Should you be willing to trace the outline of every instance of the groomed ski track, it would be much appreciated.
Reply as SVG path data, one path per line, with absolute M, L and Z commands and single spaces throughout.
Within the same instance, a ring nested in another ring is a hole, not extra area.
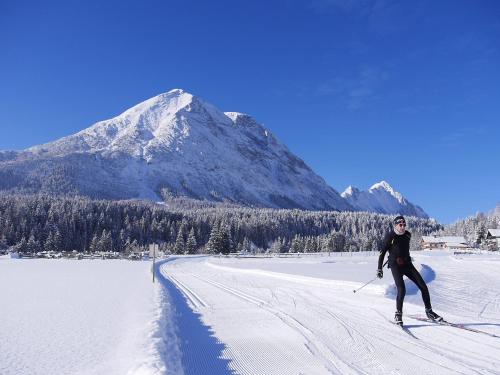
M 394 291 L 389 270 L 382 281 L 370 285 L 354 295 L 353 290 L 373 275 L 376 256 L 346 259 L 318 258 L 314 260 L 261 260 L 207 257 L 172 257 L 158 264 L 156 272 L 175 310 L 170 322 L 176 333 L 182 370 L 177 366 L 165 373 L 204 374 L 431 374 L 500 374 L 500 339 L 451 327 L 413 320 L 404 316 L 405 326 L 411 335 L 390 323 L 394 310 Z M 424 276 L 429 283 L 434 308 L 450 321 L 464 324 L 500 335 L 500 295 L 496 286 L 500 285 L 499 259 L 462 259 L 447 255 L 436 256 L 423 254 L 416 257 Z M 404 315 L 422 314 L 423 309 L 419 294 L 408 284 Z M 314 277 L 315 269 L 331 265 L 331 277 Z

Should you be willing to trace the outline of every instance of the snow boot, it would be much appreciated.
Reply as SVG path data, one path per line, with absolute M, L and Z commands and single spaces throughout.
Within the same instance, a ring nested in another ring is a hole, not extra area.
M 435 321 L 443 321 L 443 318 L 437 314 L 430 308 L 425 310 L 427 315 L 428 319 Z
M 395 314 L 394 320 L 395 324 L 402 326 L 403 325 L 402 316 L 402 312 L 400 311 L 396 311 Z

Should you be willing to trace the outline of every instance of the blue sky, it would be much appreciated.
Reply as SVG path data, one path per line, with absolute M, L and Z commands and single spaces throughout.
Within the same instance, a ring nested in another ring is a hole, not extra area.
M 158 0 L 130 1 L 0 1 L 0 149 L 21 149 L 72 134 L 100 120 L 112 117 L 143 100 L 174 88 L 182 88 L 226 111 L 247 112 L 262 123 L 340 193 L 350 184 L 365 190 L 382 179 L 386 180 L 411 201 L 420 205 L 432 216 L 445 223 L 495 207 L 500 201 L 500 3 L 496 1 L 396 1 L 382 0 L 180 1 Z

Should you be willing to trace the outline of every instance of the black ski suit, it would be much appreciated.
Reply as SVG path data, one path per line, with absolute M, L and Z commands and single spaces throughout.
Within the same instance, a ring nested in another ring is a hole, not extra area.
M 411 233 L 407 231 L 401 235 L 396 234 L 393 230 L 385 236 L 383 247 L 380 253 L 378 264 L 378 269 L 382 269 L 382 266 L 386 252 L 389 251 L 388 262 L 388 266 L 391 270 L 397 289 L 396 307 L 397 311 L 402 312 L 404 298 L 406 293 L 405 284 L 403 278 L 404 274 L 417 285 L 421 292 L 423 301 L 426 309 L 431 309 L 430 295 L 426 284 L 420 274 L 415 268 L 412 263 L 409 251 L 409 246 L 411 237 Z

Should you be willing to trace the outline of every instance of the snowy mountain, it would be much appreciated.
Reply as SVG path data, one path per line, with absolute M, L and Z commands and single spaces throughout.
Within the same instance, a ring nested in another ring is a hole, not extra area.
M 341 195 L 347 202 L 357 210 L 375 212 L 389 214 L 399 214 L 428 218 L 428 216 L 422 208 L 411 203 L 398 192 L 393 189 L 386 181 L 382 181 L 375 184 L 367 191 L 362 191 L 350 185 Z
M 352 208 L 341 196 L 265 128 L 248 115 L 235 112 L 222 112 L 213 106 L 180 89 L 175 89 L 140 103 L 112 119 L 101 121 L 82 131 L 47 144 L 40 145 L 18 152 L 8 151 L 0 152 L 0 190 L 22 192 L 44 192 L 52 194 L 79 194 L 97 198 L 117 199 L 140 198 L 159 200 L 162 195 L 183 196 L 214 201 L 226 201 L 265 207 L 348 210 Z

